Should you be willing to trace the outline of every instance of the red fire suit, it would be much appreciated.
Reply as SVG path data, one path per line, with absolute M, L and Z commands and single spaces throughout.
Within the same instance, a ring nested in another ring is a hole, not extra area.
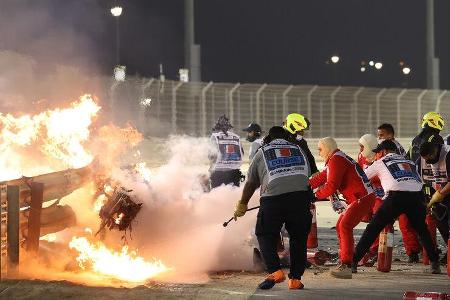
M 382 188 L 381 183 L 378 177 L 373 177 L 375 178 L 370 179 L 372 185 L 375 190 L 376 194 L 376 199 L 373 206 L 369 216 L 368 215 L 368 220 L 369 222 L 371 218 L 376 212 L 381 205 L 382 201 L 381 197 L 383 196 L 384 192 Z M 368 253 L 366 254 L 365 259 L 366 259 L 373 256 L 377 254 L 378 250 L 379 241 L 378 237 L 371 246 Z M 364 169 L 368 167 L 370 165 L 366 158 L 364 156 L 363 157 L 361 151 L 358 155 L 358 164 Z
M 407 218 L 405 214 L 401 214 L 398 219 L 399 223 L 399 227 L 401 232 L 406 252 L 408 256 L 414 253 L 420 253 L 421 249 L 416 233 L 409 223 Z M 377 196 L 375 203 L 372 209 L 372 214 L 375 214 L 378 209 L 382 203 L 382 199 L 384 192 L 382 189 L 381 183 L 378 177 L 375 177 L 370 180 L 376 192 Z M 358 159 L 358 163 L 364 170 L 369 164 L 366 159 L 359 152 Z M 378 246 L 379 242 L 378 237 L 372 245 L 368 253 L 370 255 L 375 255 L 378 251 Z
M 353 259 L 354 243 L 353 230 L 368 213 L 371 209 L 375 200 L 375 195 L 372 187 L 367 177 L 360 166 L 352 159 L 339 150 L 335 150 L 326 163 L 326 168 L 321 172 L 310 179 L 310 184 L 313 189 L 319 188 L 315 195 L 319 199 L 325 199 L 337 191 L 341 193 L 344 197 L 348 206 L 345 212 L 340 215 L 336 225 L 337 236 L 339 241 L 341 262 L 345 264 L 351 264 Z

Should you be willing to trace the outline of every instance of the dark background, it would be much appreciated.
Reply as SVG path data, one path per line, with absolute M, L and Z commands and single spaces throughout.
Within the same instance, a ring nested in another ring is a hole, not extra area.
M 196 43 L 201 44 L 202 80 L 250 83 L 313 84 L 341 84 L 345 85 L 425 87 L 425 0 L 317 0 L 313 1 L 275 0 L 197 0 L 195 9 L 196 17 Z M 159 76 L 159 63 L 163 64 L 166 78 L 177 79 L 178 69 L 184 66 L 184 2 L 180 0 L 126 0 L 122 1 L 92 0 L 2 0 L 0 11 L 0 51 L 8 50 L 31 56 L 40 64 L 50 68 L 56 64 L 70 64 L 79 66 L 89 71 L 110 74 L 115 63 L 115 20 L 108 10 L 118 2 L 124 9 L 119 25 L 121 41 L 120 54 L 120 63 L 127 66 L 127 72 L 132 75 Z M 450 30 L 450 1 L 436 0 L 436 49 L 440 62 L 441 88 L 450 89 Z M 382 71 L 376 71 L 372 68 L 364 73 L 360 72 L 361 62 L 372 60 L 384 62 Z M 411 76 L 404 76 L 401 71 L 400 60 L 412 68 Z M 336 65 L 326 63 L 333 54 L 338 54 L 342 60 Z

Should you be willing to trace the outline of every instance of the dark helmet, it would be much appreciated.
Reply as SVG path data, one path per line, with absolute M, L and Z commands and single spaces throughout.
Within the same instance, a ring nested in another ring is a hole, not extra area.
M 221 115 L 218 119 L 216 124 L 213 128 L 213 131 L 223 131 L 225 134 L 229 129 L 233 128 L 233 127 L 226 116 L 227 115 Z

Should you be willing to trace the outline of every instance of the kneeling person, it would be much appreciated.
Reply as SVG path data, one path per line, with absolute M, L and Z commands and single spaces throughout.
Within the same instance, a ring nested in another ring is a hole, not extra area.
M 277 243 L 279 239 L 279 233 L 284 223 L 290 239 L 290 258 L 289 289 L 303 289 L 301 278 L 304 272 L 307 256 L 306 244 L 312 218 L 309 208 L 312 200 L 312 194 L 308 182 L 311 171 L 304 152 L 299 147 L 287 141 L 286 133 L 282 127 L 275 126 L 270 129 L 269 134 L 264 140 L 264 144 L 257 152 L 250 165 L 246 182 L 242 194 L 241 199 L 237 204 L 234 215 L 235 219 L 244 215 L 247 209 L 247 204 L 256 189 L 261 186 L 260 210 L 257 217 L 256 234 L 263 258 L 266 264 L 269 274 L 265 280 L 258 287 L 262 289 L 270 289 L 277 283 L 284 281 L 285 277 L 280 265 L 280 261 L 277 252 Z

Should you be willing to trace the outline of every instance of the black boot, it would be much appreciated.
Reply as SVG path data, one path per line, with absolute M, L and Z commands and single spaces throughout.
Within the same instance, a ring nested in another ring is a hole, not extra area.
M 357 268 L 358 264 L 354 262 L 352 262 L 351 267 L 351 272 L 353 273 L 357 273 Z
M 439 261 L 435 261 L 437 262 L 431 262 L 430 266 L 429 273 L 434 274 L 441 274 L 440 264 Z
M 440 259 L 440 263 L 444 265 L 447 264 L 447 257 L 448 253 L 449 252 L 445 253 L 443 257 Z
M 411 255 L 409 255 L 408 263 L 418 263 L 419 261 L 419 257 L 418 253 L 411 253 Z

